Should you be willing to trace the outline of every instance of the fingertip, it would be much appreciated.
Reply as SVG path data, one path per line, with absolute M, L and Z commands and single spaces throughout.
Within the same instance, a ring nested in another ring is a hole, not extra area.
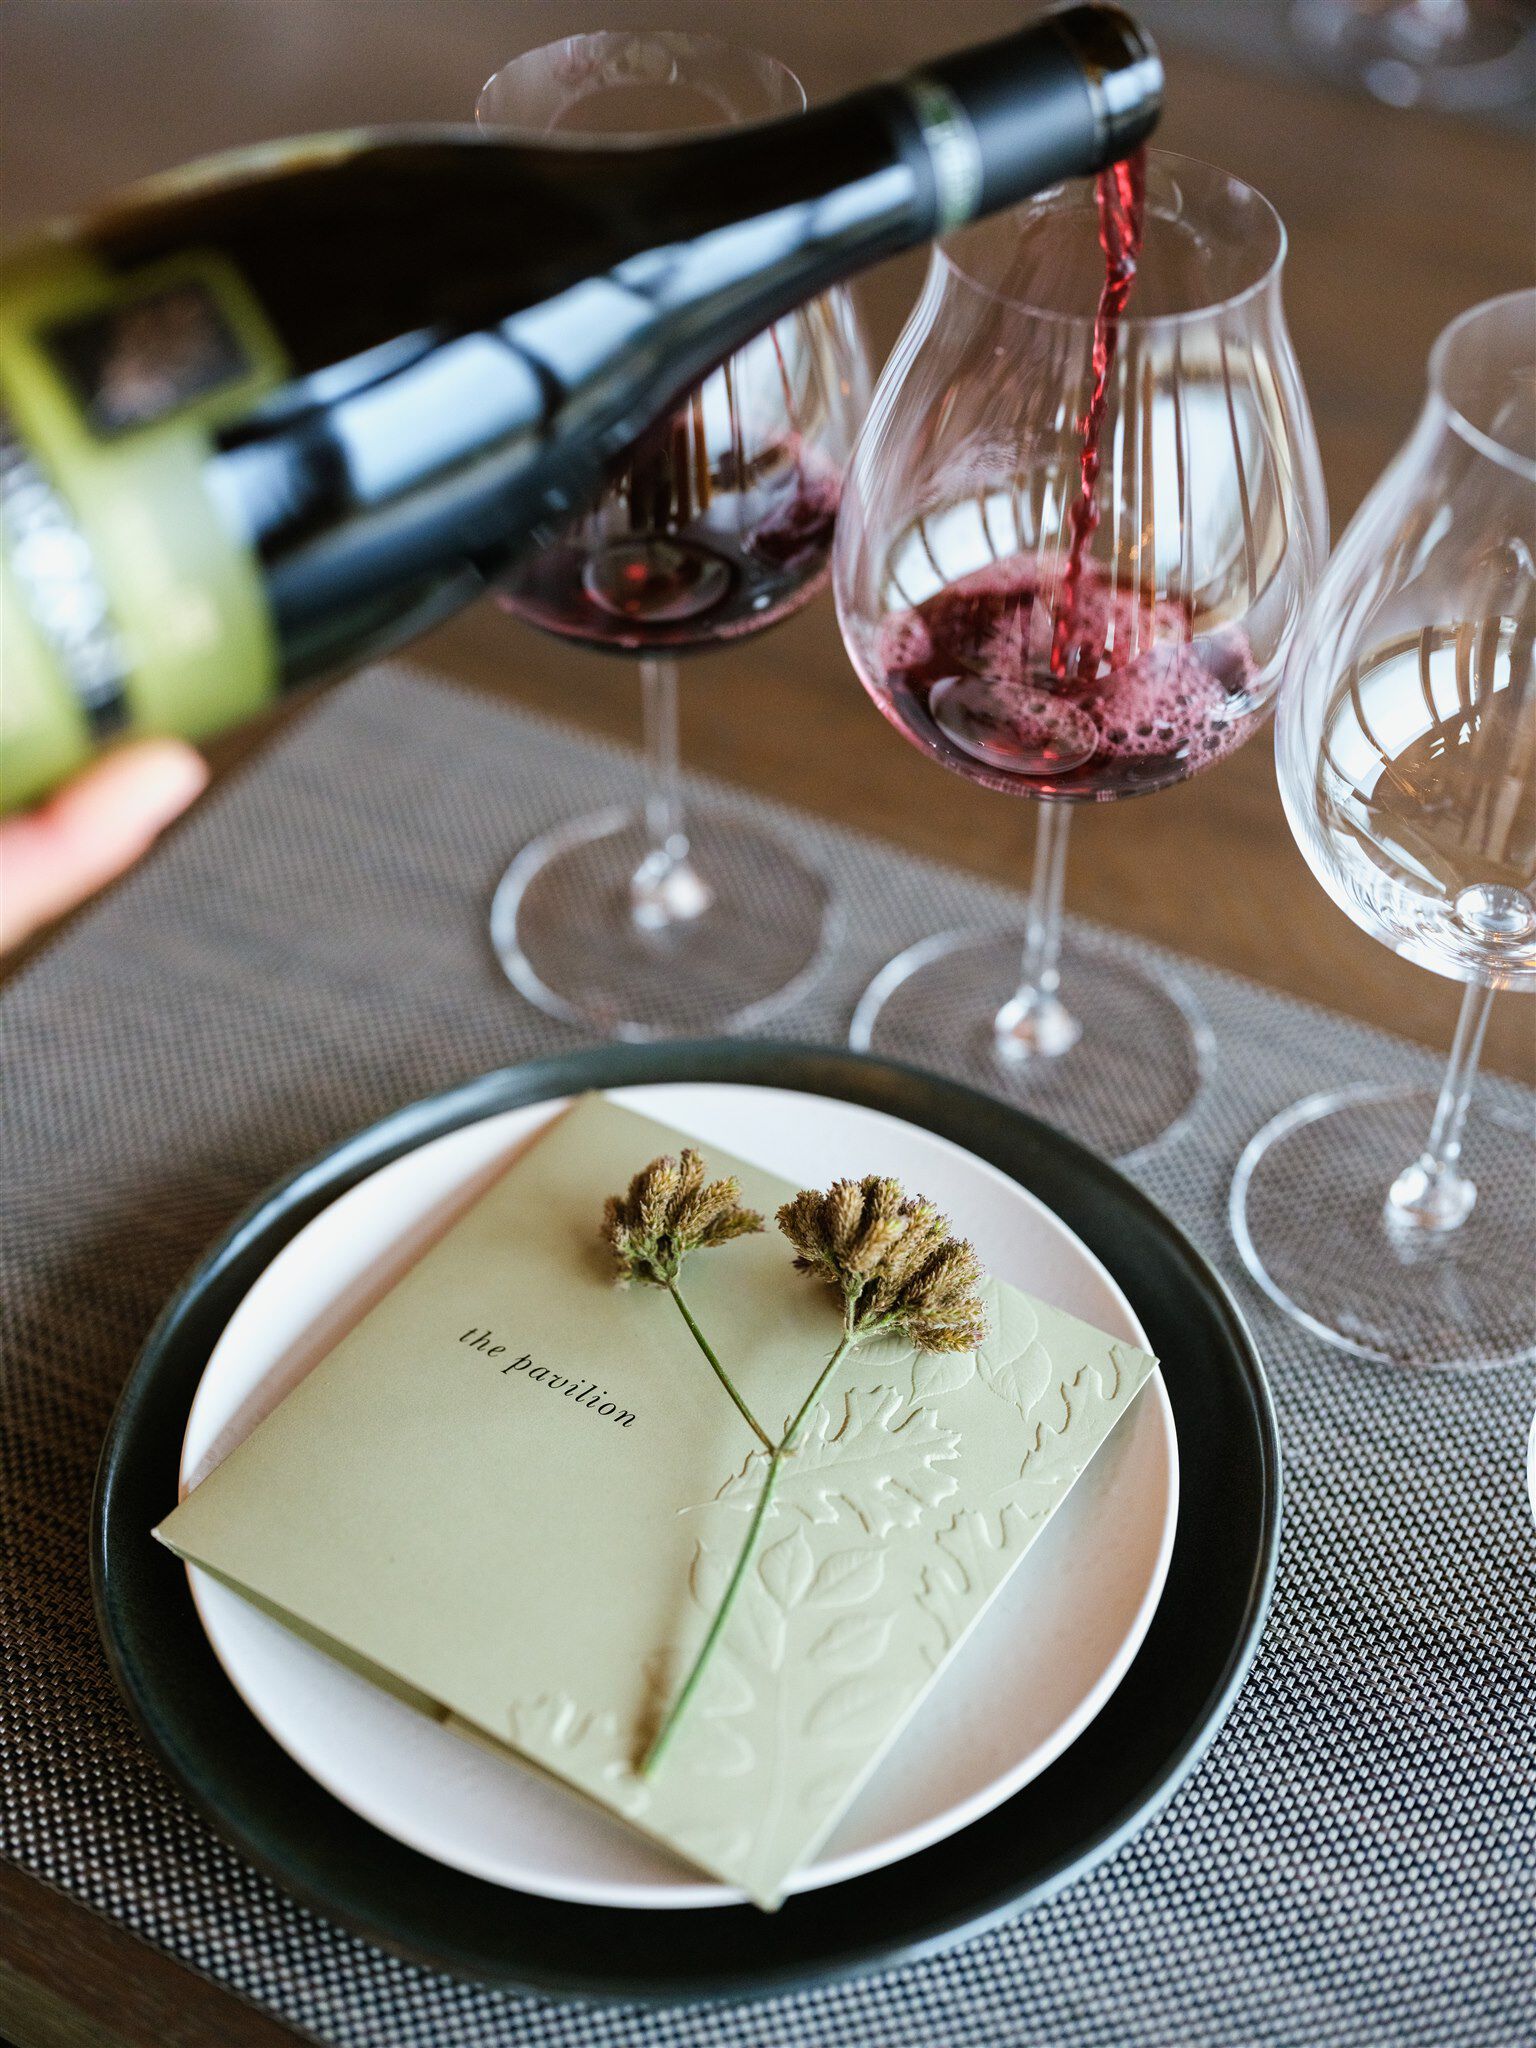
M 0 822 L 0 952 L 71 908 L 133 863 L 206 786 L 210 771 L 195 750 L 177 739 L 139 741 L 107 755 L 35 811 Z
M 112 752 L 54 798 L 44 813 L 59 838 L 90 840 L 101 852 L 104 861 L 120 863 L 145 846 L 202 791 L 208 780 L 208 767 L 194 749 L 178 739 L 148 739 Z
M 207 787 L 209 768 L 200 754 L 188 744 L 178 739 L 150 739 L 130 745 L 108 757 L 95 772 L 96 799 L 100 800 L 103 789 L 109 790 L 111 799 L 125 810 L 131 809 L 149 830 L 157 830 L 185 809 Z

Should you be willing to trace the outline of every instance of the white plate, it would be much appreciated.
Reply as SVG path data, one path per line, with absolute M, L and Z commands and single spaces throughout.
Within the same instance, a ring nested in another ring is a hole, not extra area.
M 791 1892 L 817 1887 L 883 1866 L 951 1834 L 1013 1794 L 1060 1754 L 1104 1705 L 1142 1642 L 1163 1586 L 1177 1518 L 1177 1460 L 1173 1418 L 1160 1375 L 1153 1376 L 813 1864 L 790 1884 Z M 661 1848 L 530 1769 L 447 1730 L 307 1644 L 200 1570 L 188 1567 L 193 1597 L 216 1656 L 248 1706 L 282 1747 L 332 1794 L 382 1830 L 439 1861 L 496 1883 L 566 1901 L 664 1909 L 736 1903 L 736 1891 L 693 1875 Z M 180 1466 L 183 1495 L 236 1446 L 564 1102 L 553 1101 L 493 1116 L 436 1139 L 370 1175 L 313 1219 L 269 1265 L 236 1310 L 210 1357 L 191 1407 Z M 610 1098 L 808 1186 L 851 1173 L 889 1172 L 942 1204 L 996 1275 L 1115 1335 L 1146 1345 L 1132 1308 L 1104 1267 L 1050 1211 L 995 1168 L 929 1132 L 866 1108 L 808 1094 L 742 1085 L 674 1083 L 613 1090 Z

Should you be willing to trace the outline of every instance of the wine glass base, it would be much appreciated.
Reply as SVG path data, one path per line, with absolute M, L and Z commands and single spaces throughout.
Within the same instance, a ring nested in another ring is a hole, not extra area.
M 1536 1188 L 1531 1133 L 1518 1122 L 1472 1111 L 1465 1129 L 1461 1165 L 1478 1190 L 1467 1220 L 1454 1229 L 1408 1235 L 1389 1223 L 1384 1207 L 1389 1187 L 1425 1144 L 1436 1099 L 1427 1091 L 1385 1088 L 1349 1090 L 1307 1098 L 1275 1118 L 1248 1143 L 1229 1198 L 1231 1226 L 1240 1254 L 1253 1278 L 1286 1312 L 1321 1338 L 1359 1357 L 1426 1369 L 1471 1370 L 1522 1362 L 1536 1354 L 1536 1289 L 1530 1251 L 1536 1242 Z
M 748 1027 L 797 998 L 814 977 L 833 938 L 834 906 L 828 883 L 781 839 L 755 825 L 701 811 L 687 821 L 691 866 L 705 886 L 690 888 L 679 916 L 657 918 L 658 891 L 643 892 L 638 917 L 635 879 L 651 849 L 642 816 L 615 809 L 570 821 L 528 844 L 504 874 L 493 899 L 490 936 L 503 969 L 522 995 L 547 1013 L 626 1041 L 715 1035 Z
M 1060 1003 L 1081 1030 L 1048 1035 L 1061 1050 L 1033 1051 L 998 1038 L 997 1019 L 1016 993 L 1024 934 L 1005 932 L 950 932 L 922 941 L 888 963 L 859 1001 L 850 1032 L 852 1047 L 915 1063 L 979 1087 L 1064 1130 L 1100 1153 L 1124 1159 L 1168 1137 L 1187 1118 L 1214 1063 L 1214 1040 L 1193 998 L 1176 980 L 1076 933 L 1064 936 L 1060 958 Z

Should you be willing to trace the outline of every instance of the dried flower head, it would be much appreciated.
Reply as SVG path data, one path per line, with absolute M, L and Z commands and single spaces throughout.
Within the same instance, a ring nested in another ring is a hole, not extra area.
M 777 1224 L 796 1250 L 795 1267 L 828 1280 L 842 1295 L 846 1331 L 857 1338 L 890 1331 L 905 1336 L 922 1351 L 971 1351 L 984 1340 L 987 1330 L 985 1311 L 975 1289 L 984 1272 L 971 1244 L 952 1235 L 949 1221 L 924 1197 L 908 1197 L 896 1180 L 870 1174 L 859 1181 L 837 1181 L 826 1192 L 804 1191 L 778 1211 Z
M 684 1259 L 692 1252 L 764 1230 L 763 1216 L 740 1205 L 740 1185 L 734 1177 L 707 1183 L 704 1159 L 690 1147 L 677 1160 L 663 1156 L 652 1161 L 633 1177 L 625 1194 L 606 1201 L 600 1233 L 612 1252 L 617 1280 L 666 1287 L 675 1282 Z

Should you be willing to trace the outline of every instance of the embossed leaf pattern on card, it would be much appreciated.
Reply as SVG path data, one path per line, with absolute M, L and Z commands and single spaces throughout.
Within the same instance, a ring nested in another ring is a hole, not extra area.
M 914 1402 L 935 1400 L 946 1394 L 959 1391 L 975 1376 L 978 1368 L 976 1353 L 928 1353 L 918 1352 L 913 1355 L 911 1378 L 912 1398 Z
M 932 1405 L 908 1402 L 895 1388 L 875 1387 L 848 1392 L 840 1403 L 819 1404 L 809 1417 L 794 1452 L 783 1468 L 778 1486 L 777 1501 L 817 1523 L 831 1523 L 848 1514 L 872 1536 L 883 1538 L 894 1529 L 915 1529 L 926 1514 L 956 1491 L 958 1480 L 948 1466 L 958 1454 L 955 1435 L 943 1429 Z M 725 1484 L 717 1498 L 722 1504 L 751 1512 L 761 1488 L 767 1453 L 758 1452 Z
M 677 1766 L 650 1782 L 655 1812 L 667 1813 L 676 1801 L 678 1830 L 697 1841 L 688 1779 L 705 1774 L 723 1718 L 737 1741 L 749 1749 L 760 1790 L 759 1818 L 737 1879 L 765 1903 L 777 1896 L 777 1872 L 805 1832 L 807 1811 L 831 1816 L 866 1773 L 870 1746 L 889 1738 L 928 1681 L 926 1661 L 901 1653 L 901 1640 L 912 1632 L 911 1589 L 903 1572 L 890 1575 L 892 1531 L 938 1528 L 957 1481 L 942 1468 L 960 1454 L 957 1432 L 943 1429 L 931 1408 L 914 1406 L 890 1389 L 854 1389 L 814 1410 L 765 1522 L 763 1550 L 723 1640 L 719 1670 L 712 1669 L 677 1741 Z M 709 1533 L 700 1536 L 690 1578 L 705 1611 L 739 1544 L 737 1505 L 754 1502 L 766 1459 L 758 1455 L 720 1489 Z M 743 1675 L 752 1695 L 750 1708 L 742 1708 Z
M 509 1738 L 526 1753 L 565 1757 L 567 1775 L 584 1780 L 630 1820 L 638 1820 L 649 1803 L 649 1787 L 632 1772 L 627 1743 L 612 1712 L 584 1710 L 567 1694 L 544 1694 L 511 1704 L 507 1718 Z
M 1050 1353 L 1040 1336 L 1039 1315 L 1028 1298 L 988 1277 L 979 1289 L 988 1311 L 989 1336 L 975 1356 L 981 1378 L 999 1398 L 1012 1404 L 1023 1418 L 1030 1419 L 1049 1384 L 1053 1370 Z

